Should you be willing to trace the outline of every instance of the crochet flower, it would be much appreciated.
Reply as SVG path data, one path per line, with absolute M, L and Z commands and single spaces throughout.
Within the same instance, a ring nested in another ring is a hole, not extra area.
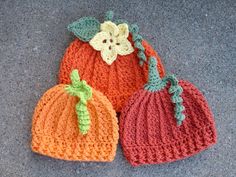
M 105 21 L 107 22 L 102 23 L 100 27 L 101 32 L 97 33 L 90 41 L 89 43 L 95 50 L 100 51 L 101 51 L 101 56 L 104 61 L 108 64 L 111 65 L 116 59 L 118 54 L 121 55 L 127 55 L 133 52 L 134 50 L 131 44 L 127 38 L 128 38 L 129 34 L 128 25 L 124 23 L 122 24 L 117 25 L 114 23 L 110 21 Z

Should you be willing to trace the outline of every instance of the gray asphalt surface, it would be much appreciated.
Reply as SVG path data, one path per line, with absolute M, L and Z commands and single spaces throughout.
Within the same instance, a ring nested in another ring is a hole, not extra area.
M 0 177 L 86 177 L 149 177 L 156 176 L 175 177 L 236 177 L 236 171 L 236 83 L 236 4 L 236 0 L 165 0 L 142 1 L 138 0 L 117 0 L 109 1 L 101 0 L 97 1 L 87 0 L 68 1 L 64 0 L 54 1 L 12 1 L 0 0 L 0 7 L 0 132 Z M 208 150 L 188 159 L 169 164 L 145 166 L 134 168 L 129 165 L 123 155 L 119 145 L 115 160 L 111 163 L 86 163 L 61 161 L 35 154 L 30 150 L 31 128 L 32 113 L 37 102 L 45 91 L 56 84 L 60 61 L 66 48 L 75 37 L 67 31 L 66 26 L 77 19 L 84 16 L 94 16 L 101 20 L 105 11 L 114 10 L 116 17 L 127 19 L 131 23 L 135 22 L 139 25 L 141 34 L 148 40 L 159 53 L 168 72 L 175 73 L 179 78 L 188 80 L 195 84 L 205 95 L 214 114 L 218 132 L 218 144 Z

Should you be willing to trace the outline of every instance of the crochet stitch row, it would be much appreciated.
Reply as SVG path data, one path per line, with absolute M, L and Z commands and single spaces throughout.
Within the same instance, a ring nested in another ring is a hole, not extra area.
M 173 74 L 165 76 L 165 71 L 160 58 L 156 52 L 140 35 L 138 26 L 121 19 L 113 21 L 114 12 L 108 11 L 105 15 L 105 20 L 102 24 L 95 17 L 83 17 L 68 26 L 68 30 L 74 33 L 77 38 L 72 42 L 66 50 L 60 65 L 59 78 L 59 84 L 46 91 L 39 101 L 35 109 L 32 122 L 32 140 L 31 147 L 34 152 L 60 159 L 69 160 L 110 162 L 114 160 L 119 137 L 125 157 L 131 165 L 136 166 L 144 164 L 156 164 L 176 161 L 196 154 L 216 143 L 217 138 L 213 115 L 203 95 L 194 85 L 187 81 L 177 79 Z M 119 133 L 116 112 L 120 112 Z

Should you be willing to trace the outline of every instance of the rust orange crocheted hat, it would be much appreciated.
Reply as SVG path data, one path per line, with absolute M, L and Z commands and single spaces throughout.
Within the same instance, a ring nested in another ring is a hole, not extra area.
M 134 166 L 145 164 L 156 164 L 170 162 L 182 159 L 194 155 L 216 143 L 217 138 L 214 120 L 206 100 L 202 94 L 194 85 L 187 81 L 182 80 L 178 81 L 173 75 L 169 75 L 161 79 L 156 70 L 156 60 L 152 57 L 149 61 L 149 79 L 146 85 L 132 96 L 131 97 L 124 108 L 121 112 L 120 123 L 120 138 L 124 154 L 128 161 Z
M 141 38 L 143 37 L 139 34 L 137 25 L 129 25 L 126 21 L 122 20 L 112 21 L 113 17 L 113 13 L 110 11 L 106 13 L 105 22 L 101 23 L 93 17 L 84 17 L 73 23 L 68 26 L 69 31 L 73 32 L 77 38 L 73 41 L 67 49 L 61 62 L 59 74 L 59 83 L 67 84 L 70 83 L 69 73 L 74 69 L 78 69 L 82 79 L 86 80 L 89 85 L 105 94 L 111 102 L 115 110 L 119 112 L 123 106 L 124 102 L 137 90 L 142 87 L 144 83 L 146 83 L 148 76 L 147 58 L 154 55 L 158 61 L 158 69 L 161 77 L 165 75 L 164 68 L 158 55 L 146 41 Z
M 115 157 L 118 140 L 118 125 L 115 111 L 109 101 L 103 94 L 87 85 L 85 81 L 80 81 L 77 69 L 73 70 L 70 77 L 71 77 L 72 85 L 59 84 L 48 90 L 42 97 L 38 103 L 33 116 L 32 131 L 32 142 L 31 146 L 33 151 L 41 154 L 60 159 L 67 160 L 92 161 L 112 161 Z

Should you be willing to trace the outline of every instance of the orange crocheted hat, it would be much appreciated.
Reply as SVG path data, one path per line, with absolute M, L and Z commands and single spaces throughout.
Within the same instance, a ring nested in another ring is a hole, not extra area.
M 122 110 L 120 118 L 120 136 L 122 148 L 125 156 L 130 163 L 134 166 L 145 164 L 157 164 L 175 161 L 192 156 L 208 148 L 217 142 L 217 135 L 213 116 L 205 98 L 199 90 L 194 85 L 187 81 L 182 80 L 178 81 L 174 75 L 169 75 L 160 80 L 160 78 L 156 71 L 156 62 L 153 58 L 149 60 L 150 64 L 149 79 L 146 85 L 141 89 L 131 96 L 125 107 Z
M 158 61 L 158 69 L 161 77 L 163 77 L 165 73 L 164 68 L 158 55 L 146 41 L 142 39 L 142 36 L 138 33 L 138 29 L 137 25 L 128 25 L 127 22 L 120 20 L 112 22 L 113 14 L 110 10 L 106 15 L 105 22 L 101 23 L 93 17 L 84 17 L 73 23 L 68 26 L 68 29 L 74 33 L 77 38 L 70 45 L 67 49 L 61 62 L 59 74 L 59 83 L 70 83 L 69 74 L 75 68 L 79 70 L 82 79 L 86 80 L 89 85 L 105 94 L 111 102 L 115 110 L 119 112 L 123 106 L 123 105 L 132 94 L 146 83 L 148 75 L 147 58 L 154 55 Z
M 31 146 L 33 151 L 41 154 L 60 159 L 67 160 L 94 161 L 112 161 L 115 157 L 118 140 L 118 127 L 116 114 L 111 104 L 103 94 L 87 85 L 85 81 L 79 81 L 78 70 L 73 70 L 71 74 L 72 85 L 59 84 L 48 90 L 42 97 L 38 103 L 33 116 L 32 131 L 32 142 Z

